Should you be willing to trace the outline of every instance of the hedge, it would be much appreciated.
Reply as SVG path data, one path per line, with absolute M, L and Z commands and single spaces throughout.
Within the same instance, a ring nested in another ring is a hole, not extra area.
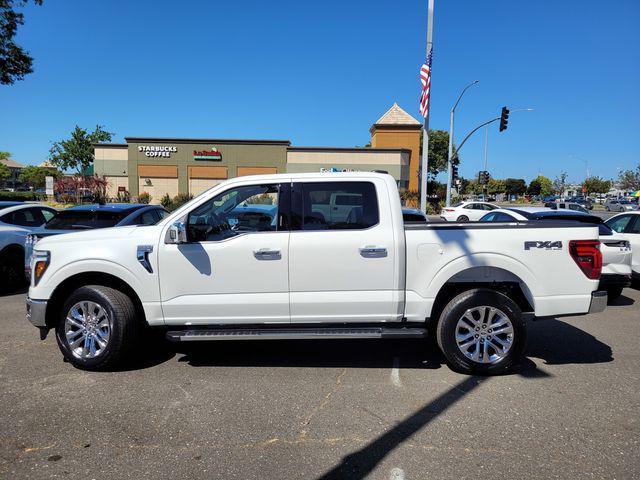
M 0 191 L 0 201 L 39 201 L 46 200 L 46 195 L 33 192 L 14 192 Z

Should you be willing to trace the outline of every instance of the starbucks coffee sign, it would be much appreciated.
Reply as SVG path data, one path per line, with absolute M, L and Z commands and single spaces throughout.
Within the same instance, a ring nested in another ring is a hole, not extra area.
M 149 146 L 145 145 L 138 146 L 138 151 L 144 153 L 148 157 L 161 157 L 170 158 L 172 153 L 177 153 L 177 146 L 171 146 L 153 145 Z

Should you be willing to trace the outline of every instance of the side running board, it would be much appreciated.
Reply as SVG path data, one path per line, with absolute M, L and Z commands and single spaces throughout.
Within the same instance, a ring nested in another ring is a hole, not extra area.
M 232 340 L 275 340 L 298 339 L 371 339 L 406 338 L 426 338 L 426 330 L 422 328 L 357 327 L 353 328 L 270 328 L 245 329 L 239 328 L 208 328 L 172 331 L 168 331 L 166 335 L 168 340 L 177 342 Z

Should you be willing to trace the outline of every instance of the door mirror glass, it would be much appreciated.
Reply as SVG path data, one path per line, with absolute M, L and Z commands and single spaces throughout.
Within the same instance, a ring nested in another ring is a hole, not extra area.
M 187 243 L 187 236 L 185 224 L 181 221 L 177 221 L 169 227 L 168 235 L 166 243 L 173 244 L 178 244 Z

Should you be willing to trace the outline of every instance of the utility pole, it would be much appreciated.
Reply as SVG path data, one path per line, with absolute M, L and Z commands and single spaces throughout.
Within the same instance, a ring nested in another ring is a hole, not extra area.
M 450 205 L 452 182 L 452 170 L 453 150 L 454 120 L 455 110 L 462 97 L 468 88 L 480 82 L 476 80 L 464 87 L 457 99 L 450 112 L 450 126 L 449 133 L 448 156 L 447 168 L 448 170 L 448 176 L 446 192 L 446 206 L 449 207 Z
M 489 125 L 485 126 L 485 132 L 484 153 L 484 160 L 483 171 L 487 172 L 487 166 L 488 138 L 488 126 Z M 485 202 L 488 197 L 488 187 L 486 183 L 483 187 L 483 200 L 485 200 Z
M 426 212 L 427 192 L 428 160 L 428 139 L 430 104 L 429 107 L 429 112 L 424 120 L 422 148 L 423 152 L 420 173 L 420 207 L 421 211 Z M 434 0 L 428 0 L 428 10 L 426 48 L 426 59 L 432 54 L 433 17 L 434 9 Z M 429 105 L 431 102 L 431 98 L 429 98 Z

